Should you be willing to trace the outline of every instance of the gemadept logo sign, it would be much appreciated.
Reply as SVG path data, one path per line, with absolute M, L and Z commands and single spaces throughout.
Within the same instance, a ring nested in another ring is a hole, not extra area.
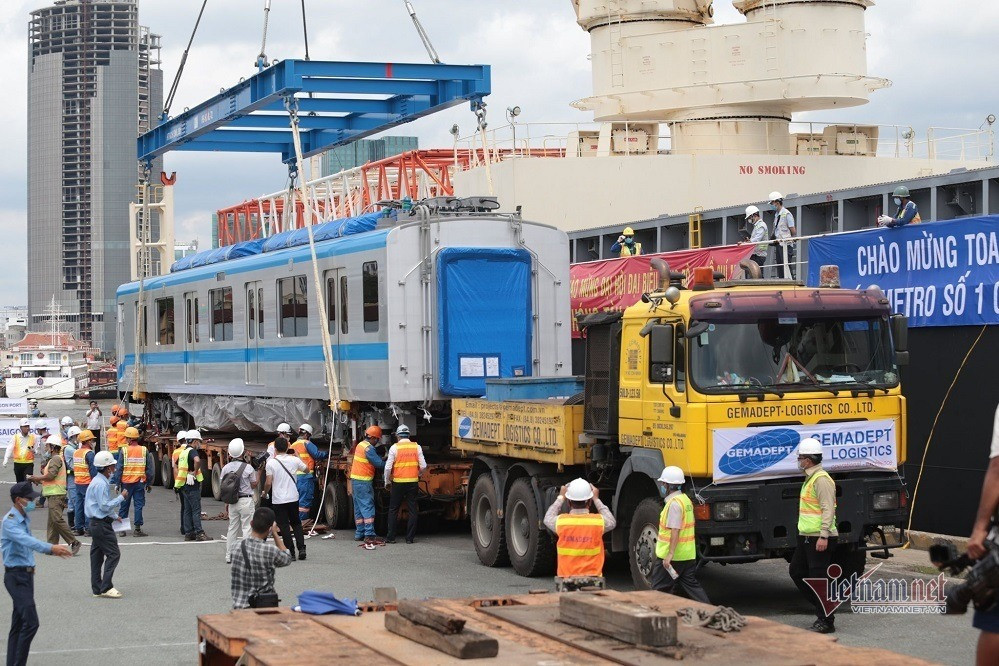
M 472 429 L 472 418 L 465 416 L 460 419 L 458 426 L 458 433 L 459 437 L 463 439 L 468 438 L 471 433 Z
M 712 430 L 713 461 L 714 465 L 713 481 L 717 483 L 790 477 L 800 475 L 797 465 L 796 449 L 803 438 L 813 437 L 823 445 L 823 467 L 829 471 L 881 470 L 892 471 L 897 469 L 897 426 L 893 419 L 872 421 L 855 421 L 794 426 L 722 428 Z
M 798 431 L 788 428 L 777 428 L 749 436 L 725 451 L 718 464 L 720 470 L 729 475 L 748 475 L 768 469 L 787 457 L 794 451 L 802 438 Z

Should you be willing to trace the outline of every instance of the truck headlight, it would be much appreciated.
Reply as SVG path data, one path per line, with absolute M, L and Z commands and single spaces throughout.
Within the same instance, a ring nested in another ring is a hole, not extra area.
M 728 501 L 713 503 L 713 519 L 716 521 L 731 521 L 743 519 L 743 506 L 742 502 L 734 501 Z
M 885 491 L 883 492 L 877 492 L 873 494 L 873 510 L 878 511 L 898 510 L 899 506 L 899 491 Z

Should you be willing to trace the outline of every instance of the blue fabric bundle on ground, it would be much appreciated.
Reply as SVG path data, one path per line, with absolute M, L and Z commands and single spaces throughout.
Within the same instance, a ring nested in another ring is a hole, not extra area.
M 313 590 L 309 590 L 301 593 L 298 597 L 299 603 L 297 610 L 304 613 L 320 615 L 330 614 L 357 615 L 361 614 L 355 599 L 338 600 L 332 593 Z

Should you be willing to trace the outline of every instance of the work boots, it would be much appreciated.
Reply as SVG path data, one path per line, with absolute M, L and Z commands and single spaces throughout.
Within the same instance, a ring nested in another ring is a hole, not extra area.
M 209 541 L 213 541 L 213 538 L 209 536 L 203 531 L 198 533 L 194 539 L 195 541 L 204 542 Z
M 143 531 L 140 526 L 137 525 L 133 530 L 133 536 L 138 537 L 146 537 L 149 535 Z

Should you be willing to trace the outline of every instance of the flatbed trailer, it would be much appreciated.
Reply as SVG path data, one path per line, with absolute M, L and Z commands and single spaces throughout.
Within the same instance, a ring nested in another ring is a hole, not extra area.
M 433 599 L 422 602 L 433 609 L 465 620 L 465 628 L 493 638 L 499 643 L 494 662 L 508 664 L 570 663 L 583 665 L 676 663 L 678 659 L 690 664 L 738 663 L 744 666 L 848 665 L 874 662 L 882 666 L 926 665 L 930 662 L 876 648 L 850 647 L 839 644 L 834 636 L 817 634 L 758 617 L 746 617 L 746 625 L 739 631 L 725 633 L 677 621 L 677 645 L 669 647 L 641 646 L 557 621 L 561 594 L 546 593 L 466 599 Z M 343 658 L 366 664 L 457 664 L 466 662 L 387 630 L 385 617 L 398 609 L 397 603 L 360 603 L 361 616 L 329 615 L 318 616 L 294 612 L 289 608 L 252 609 L 198 617 L 198 636 L 201 666 L 232 666 L 238 662 L 250 666 L 327 664 Z M 716 607 L 657 592 L 621 592 L 606 590 L 595 594 L 600 601 L 673 615 L 682 607 L 715 611 Z

